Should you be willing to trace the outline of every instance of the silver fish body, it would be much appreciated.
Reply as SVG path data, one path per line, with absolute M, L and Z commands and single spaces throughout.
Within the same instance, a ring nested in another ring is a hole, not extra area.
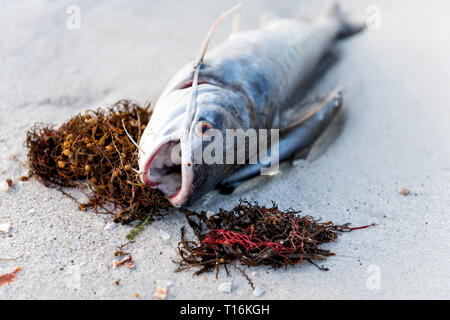
M 218 164 L 195 163 L 194 159 L 196 152 L 206 147 L 209 143 L 197 138 L 212 128 L 220 132 L 225 136 L 227 129 L 284 129 L 292 119 L 286 118 L 292 108 L 302 108 L 298 100 L 318 66 L 340 36 L 357 32 L 360 28 L 346 23 L 339 11 L 335 8 L 332 13 L 322 16 L 314 23 L 310 24 L 288 19 L 275 21 L 263 29 L 233 33 L 223 44 L 207 53 L 198 71 L 198 87 L 195 98 L 196 104 L 195 113 L 190 115 L 188 111 L 195 69 L 189 64 L 182 68 L 171 80 L 156 103 L 153 114 L 140 142 L 139 149 L 139 165 L 143 182 L 152 187 L 161 189 L 174 206 L 180 206 L 200 197 L 242 166 L 238 164 Z M 224 149 L 235 147 L 224 143 Z M 192 117 L 192 122 L 186 121 L 186 117 Z

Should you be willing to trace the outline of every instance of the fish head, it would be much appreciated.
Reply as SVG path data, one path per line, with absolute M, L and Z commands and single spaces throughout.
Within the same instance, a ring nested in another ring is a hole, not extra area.
M 176 91 L 159 100 L 149 123 L 140 142 L 140 151 L 139 163 L 142 181 L 151 187 L 160 189 L 174 206 L 178 207 L 189 203 L 199 198 L 211 190 L 227 175 L 232 171 L 234 164 L 226 164 L 225 158 L 226 150 L 234 145 L 228 146 L 226 139 L 227 129 L 234 129 L 242 127 L 242 118 L 237 116 L 236 111 L 239 104 L 246 103 L 242 95 L 230 90 L 212 84 L 204 83 L 198 86 L 195 112 L 190 120 L 186 122 L 187 113 L 185 112 L 188 106 L 190 95 L 190 90 L 182 90 Z

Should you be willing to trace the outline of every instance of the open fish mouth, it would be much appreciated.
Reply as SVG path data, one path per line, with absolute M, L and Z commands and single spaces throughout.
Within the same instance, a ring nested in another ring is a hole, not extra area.
M 182 157 L 180 144 L 180 140 L 171 140 L 160 145 L 150 156 L 145 166 L 144 173 L 142 177 L 143 182 L 152 188 L 156 188 L 162 191 L 170 202 L 175 206 L 181 206 L 187 199 L 190 193 L 192 178 L 192 170 L 190 166 L 182 164 Z

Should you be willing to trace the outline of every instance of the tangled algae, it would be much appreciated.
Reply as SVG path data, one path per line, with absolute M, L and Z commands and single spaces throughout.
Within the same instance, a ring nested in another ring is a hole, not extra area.
M 336 225 L 331 222 L 321 223 L 309 216 L 300 216 L 298 211 L 291 210 L 283 211 L 279 210 L 275 204 L 268 208 L 242 200 L 235 208 L 229 211 L 221 209 L 216 214 L 209 217 L 205 211 L 198 213 L 183 209 L 189 223 L 199 241 L 186 241 L 184 229 L 182 229 L 182 237 L 178 247 L 180 258 L 178 271 L 191 267 L 201 267 L 195 274 L 196 275 L 215 270 L 217 273 L 222 266 L 226 269 L 229 264 L 236 266 L 237 261 L 249 266 L 269 265 L 275 268 L 298 264 L 304 261 L 308 261 L 323 270 L 328 270 L 317 265 L 314 261 L 321 261 L 334 254 L 328 250 L 319 247 L 323 244 L 336 240 L 341 232 L 349 231 L 370 227 L 366 226 L 354 228 L 344 225 Z
M 89 201 L 85 203 L 79 203 L 80 210 L 91 209 L 99 213 L 107 213 L 114 214 L 116 222 L 126 223 L 136 219 L 145 219 L 151 212 L 161 208 L 168 208 L 170 204 L 159 190 L 149 188 L 141 182 L 138 174 L 134 171 L 138 166 L 138 158 L 137 149 L 129 137 L 138 142 L 145 127 L 151 115 L 149 105 L 142 107 L 131 100 L 121 100 L 105 110 L 100 109 L 87 111 L 83 114 L 78 114 L 70 119 L 58 128 L 43 124 L 37 124 L 27 132 L 26 144 L 28 149 L 28 161 L 31 175 L 36 177 L 47 186 L 66 187 L 78 187 L 84 189 Z

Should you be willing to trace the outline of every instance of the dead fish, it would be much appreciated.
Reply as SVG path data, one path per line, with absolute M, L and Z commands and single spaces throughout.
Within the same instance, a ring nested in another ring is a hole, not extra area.
M 261 162 L 245 165 L 241 163 L 197 163 L 194 158 L 212 142 L 202 138 L 212 129 L 226 136 L 227 130 L 270 129 L 280 129 L 277 158 L 282 161 L 299 153 L 305 154 L 329 124 L 342 105 L 342 98 L 339 90 L 334 91 L 321 101 L 304 104 L 304 97 L 308 86 L 326 63 L 328 56 L 337 40 L 356 34 L 364 28 L 363 24 L 350 22 L 340 10 L 337 4 L 311 24 L 292 19 L 282 19 L 273 21 L 262 29 L 237 32 L 233 32 L 223 44 L 205 54 L 210 37 L 220 21 L 231 12 L 222 14 L 208 33 L 204 41 L 198 58 L 181 69 L 171 80 L 156 103 L 152 117 L 143 134 L 139 144 L 139 167 L 142 181 L 151 187 L 161 189 L 174 206 L 180 206 L 191 202 L 218 186 L 222 188 L 234 187 L 243 181 L 257 175 L 263 166 Z M 224 150 L 238 147 L 234 141 L 223 145 Z M 270 163 L 274 158 L 274 154 L 268 153 Z

